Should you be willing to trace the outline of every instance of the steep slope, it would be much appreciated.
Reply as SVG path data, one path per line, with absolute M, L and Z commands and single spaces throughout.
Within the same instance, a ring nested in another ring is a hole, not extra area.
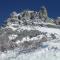
M 0 58 L 2 60 L 10 60 L 8 59 L 13 60 L 37 60 L 38 57 L 38 60 L 48 60 L 50 58 L 52 60 L 54 60 L 56 57 L 56 60 L 58 59 L 60 54 L 59 55 L 60 51 L 60 26 L 55 24 L 53 19 L 49 18 L 46 14 L 47 14 L 46 10 L 45 13 L 41 12 L 31 11 L 24 11 L 22 12 L 17 14 L 16 12 L 13 12 L 9 18 L 8 18 L 6 23 L 5 26 L 6 27 L 1 27 L 0 32 L 0 53 L 1 51 Z M 43 13 L 43 14 L 41 16 L 40 12 L 41 13 Z M 43 9 L 45 9 L 44 7 Z M 54 58 L 51 58 L 52 57 Z

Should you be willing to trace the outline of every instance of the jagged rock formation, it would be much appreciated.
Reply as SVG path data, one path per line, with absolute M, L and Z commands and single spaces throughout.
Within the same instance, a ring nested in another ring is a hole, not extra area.
M 48 34 L 50 33 L 47 33 L 47 28 L 45 33 L 42 28 L 45 27 L 52 27 L 50 26 L 54 27 L 56 26 L 53 26 L 57 24 L 54 24 L 53 19 L 49 18 L 48 15 L 47 11 L 45 7 L 42 7 L 40 11 L 39 12 L 33 11 L 27 11 L 27 10 L 20 13 L 12 12 L 10 15 L 10 16 L 7 20 L 6 26 L 1 28 L 0 31 L 0 51 L 5 51 L 10 49 L 14 49 L 18 47 L 18 48 L 23 49 L 27 49 L 36 48 L 40 46 L 41 44 L 42 43 L 50 40 L 57 39 L 57 36 L 55 36 L 57 33 L 57 31 L 55 35 L 54 33 L 56 32 L 52 33 Z M 47 35 L 49 34 L 49 36 Z
M 40 8 L 42 9 L 39 11 L 39 16 L 43 21 L 47 20 L 48 16 L 47 10 L 44 6 Z
M 7 21 L 11 21 L 9 23 L 11 22 L 12 23 L 24 24 L 28 25 L 26 24 L 40 24 L 41 22 L 46 23 L 46 22 L 49 23 L 54 23 L 53 19 L 50 19 L 48 16 L 47 11 L 45 7 L 42 7 L 40 11 L 39 12 L 33 11 L 29 11 L 27 10 L 17 14 L 16 12 L 13 12 L 9 15 L 11 15 Z M 7 23 L 7 25 L 8 25 L 8 24 Z
M 60 17 L 57 17 L 57 19 L 55 21 L 56 24 L 59 25 L 60 25 Z
M 38 11 L 25 10 L 19 13 L 15 12 L 15 11 L 11 13 L 9 18 L 7 19 L 5 24 L 0 29 L 0 60 L 40 60 L 40 59 L 43 60 L 47 60 L 45 59 L 50 60 L 48 59 L 53 60 L 57 59 L 55 60 L 60 60 L 60 18 L 56 18 L 58 19 L 56 21 L 48 16 L 47 9 L 43 6 L 40 11 L 36 12 Z M 37 58 L 38 56 L 38 59 Z

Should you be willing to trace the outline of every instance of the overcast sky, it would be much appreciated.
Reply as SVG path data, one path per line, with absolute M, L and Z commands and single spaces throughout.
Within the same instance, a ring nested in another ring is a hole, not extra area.
M 48 15 L 51 17 L 55 17 L 60 16 L 60 0 L 0 0 L 0 23 L 1 25 L 3 21 L 6 20 L 9 15 L 12 11 L 16 11 L 19 12 L 23 10 L 30 9 L 31 10 L 35 10 L 40 11 L 38 10 L 42 7 L 41 6 L 45 5 L 48 11 Z

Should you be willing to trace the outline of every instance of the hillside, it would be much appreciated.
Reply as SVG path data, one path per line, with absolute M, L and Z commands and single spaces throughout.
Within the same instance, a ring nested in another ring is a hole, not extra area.
M 56 24 L 53 19 L 49 18 L 47 12 L 46 8 L 44 7 L 43 6 L 39 12 L 35 11 L 33 11 L 27 10 L 19 13 L 13 12 L 11 13 L 9 18 L 7 20 L 5 25 L 4 23 L 4 27 L 1 27 L 0 30 L 0 53 L 1 51 L 0 55 L 0 59 L 3 60 L 41 60 L 39 59 L 44 60 L 48 60 L 48 59 L 52 60 L 56 60 L 54 59 L 59 60 L 60 58 L 60 25 L 56 25 Z

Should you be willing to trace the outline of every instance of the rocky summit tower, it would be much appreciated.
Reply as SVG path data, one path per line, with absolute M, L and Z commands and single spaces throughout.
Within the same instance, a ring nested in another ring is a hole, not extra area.
M 46 20 L 48 16 L 47 10 L 45 6 L 42 6 L 39 12 L 39 19 L 40 17 L 43 21 L 47 21 Z

